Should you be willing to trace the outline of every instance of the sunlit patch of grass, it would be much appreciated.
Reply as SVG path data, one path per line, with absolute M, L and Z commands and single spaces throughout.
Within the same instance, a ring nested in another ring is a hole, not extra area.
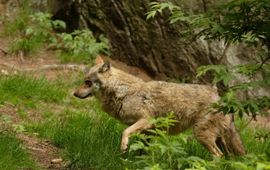
M 0 77 L 0 102 L 3 102 L 2 103 L 6 101 L 16 104 L 24 104 L 30 107 L 35 107 L 35 103 L 38 102 L 51 102 L 58 103 L 64 100 L 66 93 L 61 87 L 57 86 L 56 86 L 52 83 L 48 82 L 45 78 L 34 78 L 29 76 L 23 75 L 19 74 L 21 75 L 7 76 Z
M 0 133 L 0 169 L 3 170 L 11 170 L 26 169 L 33 170 L 38 169 L 37 165 L 35 165 L 34 161 L 30 159 L 30 157 L 28 153 L 22 148 L 20 141 L 13 136 L 14 135 L 4 133 Z

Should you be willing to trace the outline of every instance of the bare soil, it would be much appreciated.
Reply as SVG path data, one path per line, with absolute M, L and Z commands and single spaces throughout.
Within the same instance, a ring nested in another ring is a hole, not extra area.
M 21 133 L 16 136 L 23 142 L 25 148 L 29 151 L 34 159 L 39 165 L 42 169 L 58 170 L 62 170 L 67 169 L 63 160 L 59 155 L 59 149 L 50 143 L 50 141 L 46 140 L 42 140 L 33 135 L 22 133 Z

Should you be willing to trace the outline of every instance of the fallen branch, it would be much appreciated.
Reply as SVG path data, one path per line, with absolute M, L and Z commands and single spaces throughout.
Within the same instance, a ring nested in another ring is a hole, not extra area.
M 66 65 L 58 64 L 48 65 L 44 65 L 38 68 L 23 69 L 14 65 L 6 63 L 0 63 L 0 66 L 4 66 L 17 71 L 20 72 L 36 72 L 40 71 L 55 70 L 68 70 L 81 71 L 85 71 L 87 67 L 86 65 Z

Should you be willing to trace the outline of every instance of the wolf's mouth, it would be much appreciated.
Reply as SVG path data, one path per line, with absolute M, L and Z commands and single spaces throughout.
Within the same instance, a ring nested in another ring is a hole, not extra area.
M 87 98 L 88 97 L 92 96 L 92 93 L 90 93 L 86 95 L 83 96 L 78 94 L 78 93 L 75 92 L 73 95 L 78 98 L 83 99 Z

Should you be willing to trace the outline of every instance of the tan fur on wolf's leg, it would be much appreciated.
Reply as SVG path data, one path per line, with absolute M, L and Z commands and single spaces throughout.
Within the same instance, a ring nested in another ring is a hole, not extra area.
M 230 153 L 226 142 L 223 136 L 222 136 L 220 141 L 223 148 L 225 150 L 226 154 L 229 154 Z
M 139 120 L 138 121 L 126 129 L 125 130 L 122 135 L 121 147 L 121 151 L 123 152 L 127 150 L 129 138 L 131 134 L 138 132 L 140 132 L 144 130 L 148 129 L 152 127 L 152 125 L 149 121 L 148 119 L 144 118 Z
M 216 141 L 210 140 L 212 141 L 208 140 L 204 140 L 206 141 L 200 141 L 214 156 L 221 157 L 223 156 L 223 154 L 219 148 L 217 146 L 215 142 Z
M 211 129 L 206 128 L 205 124 L 196 124 L 198 125 L 194 127 L 194 132 L 193 130 L 194 135 L 198 141 L 210 151 L 213 155 L 218 157 L 222 157 L 223 155 L 222 151 L 220 150 L 216 144 L 216 132 L 214 131 L 209 130 Z

